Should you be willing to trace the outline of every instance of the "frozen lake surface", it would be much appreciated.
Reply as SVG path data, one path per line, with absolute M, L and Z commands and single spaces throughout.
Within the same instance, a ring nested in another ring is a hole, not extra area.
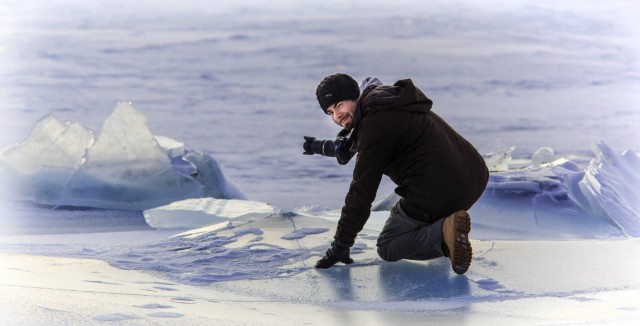
M 0 3 L 0 137 L 3 204 L 0 209 L 0 300 L 0 324 L 99 324 L 109 320 L 142 325 L 161 323 L 202 324 L 341 324 L 437 323 L 502 324 L 634 324 L 640 317 L 640 197 L 640 160 L 640 6 L 629 1 L 483 1 L 471 3 L 369 2 L 223 1 L 213 4 L 198 0 L 169 1 L 160 6 L 154 1 L 8 1 Z M 376 209 L 352 250 L 356 264 L 319 271 L 312 267 L 330 242 L 354 165 L 340 166 L 331 158 L 302 156 L 303 135 L 332 139 L 339 129 L 318 108 L 314 90 L 324 75 L 344 71 L 359 80 L 372 75 L 387 83 L 410 77 L 434 102 L 434 109 L 479 149 L 494 168 L 488 190 L 472 210 L 474 259 L 467 275 L 455 276 L 446 261 L 384 263 L 375 253 L 375 239 L 388 214 L 393 186 L 387 178 L 379 188 Z M 499 161 L 503 152 L 512 160 Z
M 353 166 L 337 166 L 333 160 L 301 155 L 302 135 L 333 139 L 338 129 L 320 110 L 314 95 L 317 84 L 325 75 L 341 71 L 360 79 L 374 75 L 386 83 L 409 77 L 434 100 L 434 109 L 481 150 L 499 143 L 516 147 L 515 155 L 528 157 L 540 147 L 547 146 L 562 154 L 591 154 L 590 143 L 601 139 L 618 151 L 640 149 L 640 74 L 637 5 L 626 1 L 607 5 L 589 1 L 541 2 L 482 1 L 474 4 L 424 4 L 414 1 L 385 2 L 369 1 L 366 6 L 340 1 L 305 3 L 281 0 L 273 4 L 257 4 L 252 1 L 221 2 L 214 6 L 198 1 L 172 1 L 160 7 L 151 1 L 126 2 L 117 0 L 82 3 L 71 0 L 43 2 L 10 0 L 2 5 L 0 64 L 0 139 L 5 147 L 24 138 L 35 121 L 50 113 L 97 130 L 120 100 L 129 100 L 148 118 L 152 133 L 182 141 L 188 148 L 213 153 L 227 174 L 249 198 L 289 209 L 311 204 L 330 208 L 341 207 Z M 393 189 L 386 178 L 382 193 Z

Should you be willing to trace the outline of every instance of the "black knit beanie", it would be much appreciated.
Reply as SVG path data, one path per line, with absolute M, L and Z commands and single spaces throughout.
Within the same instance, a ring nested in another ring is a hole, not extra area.
M 346 74 L 338 73 L 325 77 L 318 86 L 316 91 L 316 95 L 321 108 L 326 114 L 328 108 L 334 104 L 344 100 L 357 100 L 360 94 L 359 86 L 353 78 Z

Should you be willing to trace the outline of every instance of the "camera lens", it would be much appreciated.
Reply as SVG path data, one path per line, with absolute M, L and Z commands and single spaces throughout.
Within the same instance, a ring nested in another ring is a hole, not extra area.
M 303 149 L 305 150 L 304 154 L 308 155 L 317 154 L 325 156 L 335 157 L 334 141 L 328 140 L 319 140 L 312 137 L 304 136 L 305 142 L 303 145 Z

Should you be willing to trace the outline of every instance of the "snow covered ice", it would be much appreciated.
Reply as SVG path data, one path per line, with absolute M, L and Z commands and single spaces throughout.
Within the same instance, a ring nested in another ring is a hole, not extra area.
M 168 281 L 151 281 L 146 291 L 162 292 L 185 291 L 179 284 L 209 287 L 213 291 L 195 299 L 189 296 L 156 296 L 152 304 L 131 300 L 132 304 L 116 313 L 93 315 L 92 321 L 133 321 L 141 319 L 140 310 L 154 309 L 147 317 L 188 319 L 186 313 L 173 311 L 177 302 L 203 305 L 205 301 L 262 302 L 278 305 L 282 302 L 296 302 L 298 310 L 293 320 L 319 323 L 339 309 L 356 312 L 372 311 L 383 319 L 410 312 L 406 320 L 413 323 L 420 320 L 420 313 L 434 313 L 443 319 L 442 312 L 459 311 L 464 316 L 472 306 L 490 315 L 498 309 L 511 309 L 508 319 L 532 318 L 530 304 L 541 304 L 545 312 L 550 304 L 570 307 L 572 311 L 588 311 L 590 301 L 608 302 L 595 317 L 606 321 L 608 313 L 626 311 L 615 320 L 630 320 L 637 310 L 623 305 L 640 297 L 637 291 L 640 259 L 629 259 L 626 247 L 638 248 L 638 240 L 600 242 L 594 249 L 592 240 L 637 238 L 640 225 L 636 192 L 640 165 L 637 152 L 629 151 L 619 154 L 602 142 L 593 144 L 594 157 L 585 168 L 566 158 L 554 156 L 548 163 L 531 161 L 492 173 L 486 193 L 472 209 L 474 249 L 473 269 L 462 277 L 453 276 L 446 258 L 428 262 L 386 263 L 376 256 L 375 241 L 397 196 L 391 193 L 376 203 L 371 217 L 351 251 L 356 263 L 348 267 L 337 266 L 328 271 L 316 271 L 313 266 L 331 240 L 340 211 L 306 207 L 288 211 L 261 202 L 219 198 L 199 192 L 194 198 L 182 199 L 185 195 L 177 192 L 168 204 L 144 210 L 145 224 L 160 231 L 154 236 L 132 241 L 144 228 L 125 225 L 127 232 L 87 233 L 57 239 L 58 244 L 51 246 L 51 236 L 6 235 L 0 243 L 9 276 L 18 274 L 9 266 L 22 258 L 7 253 L 23 253 L 105 260 L 118 269 L 150 272 Z M 68 172 L 67 178 L 54 178 L 46 158 L 38 162 L 38 156 L 27 150 L 55 139 L 62 143 L 70 141 L 61 136 L 36 137 L 35 131 L 21 144 L 6 151 L 4 168 L 13 168 L 22 159 L 29 163 L 19 176 L 24 183 L 22 193 L 41 194 L 25 186 L 41 187 L 44 179 L 52 189 L 63 189 L 88 161 L 107 170 L 100 182 L 111 185 L 130 181 L 121 173 L 133 165 L 138 171 L 170 171 L 184 182 L 198 171 L 199 164 L 177 165 L 170 161 L 181 153 L 192 153 L 176 140 L 164 139 L 163 144 L 174 144 L 163 149 L 142 123 L 112 132 L 121 145 L 126 134 L 138 134 L 132 127 L 140 127 L 159 154 L 145 161 L 136 156 L 90 156 L 100 138 L 93 143 L 89 129 L 48 117 L 36 123 L 36 132 L 44 122 L 51 123 L 57 135 L 65 135 L 65 125 L 84 132 L 78 143 L 89 144 L 85 159 L 59 155 Z M 134 205 L 115 192 L 102 192 L 100 204 L 109 203 L 111 209 Z M 136 282 L 111 279 L 112 271 L 107 281 L 91 278 L 79 270 L 83 282 L 108 286 L 127 284 L 127 288 L 136 288 Z M 502 166 L 511 161 L 512 148 L 485 155 L 486 160 Z M 211 189 L 234 189 L 218 165 L 214 183 L 206 184 Z M 114 224 L 131 223 L 125 212 L 123 221 L 113 220 L 114 211 L 93 212 L 94 220 L 110 218 Z M 312 321 L 302 314 L 309 304 L 329 311 Z M 167 173 L 137 173 L 144 175 L 146 184 L 163 184 Z M 140 121 L 145 119 L 128 104 L 118 106 L 110 119 L 126 110 Z M 228 322 L 252 322 L 257 319 L 237 316 L 214 316 Z M 590 271 L 601 277 L 574 280 L 576 270 Z M 549 267 L 547 252 L 563 258 L 560 266 Z M 575 254 L 584 251 L 599 258 L 598 265 Z M 49 196 L 25 197 L 35 204 L 45 204 Z M 62 226 L 70 220 L 72 210 L 57 216 Z M 41 264 L 29 265 L 30 271 L 49 269 L 47 260 Z M 73 198 L 58 197 L 55 205 L 76 203 Z M 24 231 L 24 225 L 3 222 L 5 227 Z M 46 152 L 58 147 L 50 145 L 38 150 Z M 609 269 L 621 262 L 627 262 L 623 268 Z M 97 226 L 87 225 L 88 231 L 98 232 Z M 527 242 L 500 242 L 499 240 L 531 240 Z M 56 222 L 49 220 L 44 227 L 56 226 Z M 30 294 L 12 292 L 17 298 Z M 93 287 L 91 291 L 112 291 Z M 24 160 L 28 153 L 37 158 Z M 82 147 L 70 142 L 68 148 Z
M 64 122 L 50 115 L 39 121 L 25 141 L 6 151 L 0 171 L 4 177 L 3 190 L 8 195 L 37 204 L 108 209 L 146 210 L 144 214 L 147 224 L 154 228 L 196 228 L 243 216 L 264 217 L 276 214 L 281 210 L 266 203 L 237 200 L 246 198 L 222 171 L 214 157 L 187 149 L 178 141 L 161 138 L 167 148 L 161 146 L 156 137 L 148 129 L 145 117 L 128 102 L 121 102 L 106 121 L 95 141 L 90 130 L 75 122 Z M 636 237 L 640 236 L 640 203 L 637 190 L 640 184 L 640 160 L 637 153 L 629 150 L 620 155 L 601 141 L 593 144 L 594 159 L 585 167 L 563 157 L 556 158 L 548 153 L 553 151 L 547 148 L 533 154 L 528 166 L 509 169 L 513 146 L 483 155 L 492 173 L 485 194 L 473 209 L 476 238 L 482 239 L 515 238 L 522 239 L 529 233 L 533 239 Z M 399 197 L 392 193 L 373 205 L 373 210 L 389 210 Z M 540 160 L 541 151 L 547 152 L 545 162 Z M 320 215 L 332 215 L 322 211 Z
M 272 215 L 280 211 L 276 207 L 263 203 L 244 200 L 230 199 L 232 200 L 216 199 L 215 197 L 206 199 L 192 199 L 175 202 L 167 205 L 145 210 L 144 215 L 146 221 L 149 226 L 156 228 L 197 228 L 207 225 L 230 220 L 247 215 L 252 215 L 258 217 L 264 217 Z
M 214 6 L 193 0 L 163 2 L 110 0 L 87 2 L 64 0 L 40 2 L 26 0 L 0 3 L 0 246 L 0 324 L 246 324 L 590 324 L 635 325 L 640 317 L 640 110 L 638 5 L 625 1 L 603 3 L 573 0 L 567 2 L 486 0 L 476 3 L 368 2 L 364 4 L 339 1 L 219 2 Z M 397 198 L 388 179 L 383 180 L 370 218 L 351 251 L 355 264 L 320 271 L 312 268 L 332 239 L 354 165 L 338 166 L 333 158 L 301 156 L 302 135 L 333 139 L 337 130 L 318 108 L 313 92 L 322 76 L 341 71 L 360 79 L 373 75 L 386 83 L 410 77 L 434 100 L 434 110 L 481 150 L 492 173 L 488 189 L 471 211 L 474 258 L 468 274 L 455 276 L 445 258 L 424 262 L 385 263 L 376 254 L 375 240 Z

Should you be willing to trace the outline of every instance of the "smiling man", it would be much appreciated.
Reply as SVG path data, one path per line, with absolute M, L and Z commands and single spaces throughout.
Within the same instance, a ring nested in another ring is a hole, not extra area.
M 393 85 L 382 85 L 376 78 L 368 78 L 359 86 L 353 78 L 345 74 L 334 74 L 323 79 L 317 87 L 316 94 L 321 108 L 338 125 L 350 131 L 351 151 L 358 153 L 350 187 L 346 197 L 334 239 L 324 257 L 316 264 L 316 268 L 328 268 L 339 262 L 347 264 L 354 262 L 350 257 L 350 248 L 369 217 L 371 206 L 383 175 L 387 175 L 398 187 L 394 190 L 401 198 L 391 210 L 390 215 L 377 241 L 378 253 L 382 259 L 389 261 L 404 259 L 415 260 L 427 260 L 445 256 L 449 257 L 453 271 L 461 275 L 468 270 L 472 257 L 472 249 L 469 240 L 471 221 L 467 212 L 483 193 L 489 176 L 484 160 L 474 147 L 441 118 L 431 110 L 432 101 L 408 79 L 398 81 Z

